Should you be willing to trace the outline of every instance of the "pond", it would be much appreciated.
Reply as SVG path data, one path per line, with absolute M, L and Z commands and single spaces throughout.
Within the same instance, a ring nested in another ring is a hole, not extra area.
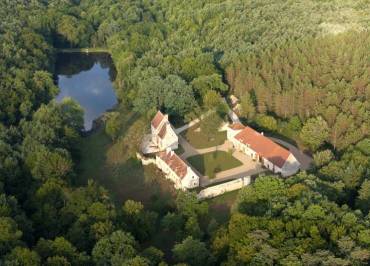
M 59 102 L 66 97 L 70 97 L 76 100 L 84 110 L 84 124 L 85 130 L 91 130 L 93 121 L 117 103 L 117 98 L 113 87 L 113 83 L 115 76 L 115 69 L 110 55 L 106 53 L 59 53 L 57 56 L 55 71 L 58 85 L 60 89 L 60 92 L 55 99 Z

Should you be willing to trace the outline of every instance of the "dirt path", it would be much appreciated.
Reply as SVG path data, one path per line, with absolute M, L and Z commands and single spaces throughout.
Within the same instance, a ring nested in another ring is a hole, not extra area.
M 233 147 L 231 143 L 232 142 L 226 141 L 221 145 L 211 147 L 207 148 L 199 149 L 194 148 L 187 140 L 180 135 L 179 136 L 179 144 L 183 147 L 184 151 L 184 153 L 180 156 L 184 159 L 185 159 L 192 156 L 200 154 L 203 154 L 216 151 L 228 151 L 228 150 L 233 148 Z
M 197 124 L 203 119 L 212 113 L 214 111 L 208 111 L 208 112 L 200 116 L 200 118 L 197 118 L 193 120 L 187 124 L 179 128 L 176 128 L 175 131 L 178 136 L 181 132 L 182 132 L 188 129 Z

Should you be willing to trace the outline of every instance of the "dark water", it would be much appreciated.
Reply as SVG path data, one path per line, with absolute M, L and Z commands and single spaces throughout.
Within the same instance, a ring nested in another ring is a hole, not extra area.
M 84 53 L 60 53 L 57 57 L 55 72 L 57 76 L 57 82 L 61 92 L 57 95 L 56 100 L 59 101 L 66 97 L 70 97 L 76 100 L 81 105 L 84 110 L 84 124 L 85 130 L 90 130 L 94 119 L 98 118 L 101 114 L 115 105 L 117 101 L 116 95 L 112 83 L 115 77 L 115 69 L 113 63 L 109 54 L 101 53 L 86 54 Z

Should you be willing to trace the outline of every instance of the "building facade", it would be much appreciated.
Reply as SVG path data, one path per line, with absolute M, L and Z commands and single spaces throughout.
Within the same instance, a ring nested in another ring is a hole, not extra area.
M 227 131 L 227 138 L 232 142 L 234 147 L 238 150 L 241 151 L 249 156 L 254 160 L 259 162 L 272 172 L 279 173 L 285 177 L 295 174 L 299 170 L 300 164 L 291 152 L 285 149 L 260 133 L 251 128 L 240 123 L 235 123 L 228 126 Z
M 152 144 L 150 145 L 158 147 L 158 151 L 163 151 L 169 148 L 172 150 L 174 150 L 178 148 L 178 137 L 168 119 L 168 114 L 164 115 L 159 110 L 154 117 L 151 122 L 151 140 Z
M 144 159 L 141 155 L 140 157 L 143 163 L 145 162 L 154 163 L 165 175 L 165 177 L 173 182 L 176 189 L 183 189 L 181 190 L 191 189 L 199 186 L 199 177 L 179 156 L 174 153 L 174 150 L 178 149 L 178 144 L 179 142 L 177 134 L 169 121 L 168 116 L 158 111 L 151 122 L 151 133 L 144 138 L 142 145 L 142 150 L 143 154 L 154 154 L 155 158 Z
M 172 150 L 168 149 L 167 151 L 162 151 L 156 154 L 156 163 L 157 167 L 163 171 L 167 179 L 171 180 L 174 184 L 176 189 L 181 189 L 183 190 L 195 188 L 199 186 L 199 176 Z

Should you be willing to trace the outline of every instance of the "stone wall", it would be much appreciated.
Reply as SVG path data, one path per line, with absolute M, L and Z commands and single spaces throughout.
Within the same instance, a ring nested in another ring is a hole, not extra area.
M 137 159 L 138 157 L 139 161 L 140 159 L 143 165 L 156 164 L 156 162 L 155 158 L 146 158 L 140 154 L 138 153 L 136 153 Z
M 250 184 L 251 180 L 250 176 L 245 176 L 247 177 L 240 178 L 227 182 L 218 185 L 212 186 L 202 190 L 198 193 L 198 199 L 203 199 L 212 198 L 223 194 L 227 192 L 233 191 L 241 188 Z

